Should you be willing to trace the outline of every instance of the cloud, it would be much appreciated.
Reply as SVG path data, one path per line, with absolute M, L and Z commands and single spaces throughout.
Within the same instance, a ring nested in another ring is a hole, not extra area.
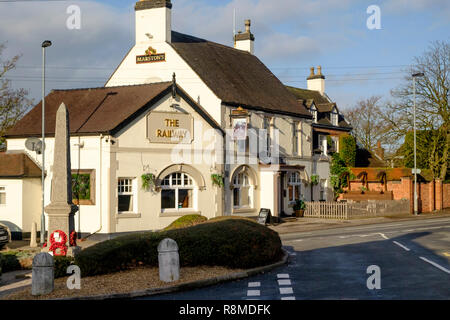
M 95 2 L 89 1 L 65 3 L 61 2 L 17 3 L 0 3 L 0 43 L 6 40 L 7 50 L 4 55 L 11 56 L 21 54 L 17 69 L 6 75 L 13 80 L 13 85 L 28 88 L 33 98 L 40 99 L 41 45 L 42 41 L 48 39 L 54 44 L 46 50 L 47 62 L 48 88 L 65 88 L 99 86 L 103 85 L 114 68 L 121 60 L 134 41 L 134 12 L 131 7 L 129 12 L 120 12 L 113 7 Z M 71 16 L 66 12 L 68 5 L 77 4 L 81 10 L 81 30 L 69 30 L 66 25 L 67 19 Z

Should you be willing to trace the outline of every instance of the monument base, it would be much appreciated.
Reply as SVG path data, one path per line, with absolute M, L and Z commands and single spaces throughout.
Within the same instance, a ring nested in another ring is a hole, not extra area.
M 68 247 L 67 250 L 66 256 L 71 257 L 75 257 L 80 251 L 81 253 L 81 247 L 77 246 L 70 246 L 72 247 Z M 41 252 L 50 253 L 49 248 L 50 247 L 46 247 L 41 249 Z M 54 254 L 52 253 L 51 253 L 52 255 Z

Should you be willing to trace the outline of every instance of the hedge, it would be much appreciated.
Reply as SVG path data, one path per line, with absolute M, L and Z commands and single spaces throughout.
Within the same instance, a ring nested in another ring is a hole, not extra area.
M 207 221 L 208 220 L 206 217 L 196 214 L 192 214 L 194 215 L 187 215 L 179 218 L 163 230 L 168 230 L 175 229 L 184 228 L 196 225 Z
M 150 232 L 127 235 L 96 244 L 81 251 L 75 258 L 75 264 L 80 267 L 82 276 L 90 276 L 115 272 L 138 266 L 158 266 L 158 256 L 157 247 L 160 241 L 166 238 L 174 239 L 179 246 L 180 266 L 220 266 L 232 268 L 251 268 L 268 264 L 278 261 L 282 255 L 280 238 L 276 232 L 255 222 L 242 219 L 227 219 L 220 221 L 200 224 L 193 227 L 156 232 Z

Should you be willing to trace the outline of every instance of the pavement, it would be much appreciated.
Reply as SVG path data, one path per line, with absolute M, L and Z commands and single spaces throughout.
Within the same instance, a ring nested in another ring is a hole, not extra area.
M 282 218 L 282 223 L 270 225 L 268 227 L 277 232 L 281 235 L 284 234 L 304 232 L 329 229 L 350 227 L 354 226 L 390 223 L 397 221 L 419 221 L 446 217 L 450 217 L 450 209 L 446 209 L 441 211 L 437 211 L 432 213 L 424 213 L 416 216 L 408 214 L 409 215 L 395 215 L 383 217 L 363 218 L 359 219 L 341 220 L 330 219 L 308 218 L 304 217 L 300 218 Z

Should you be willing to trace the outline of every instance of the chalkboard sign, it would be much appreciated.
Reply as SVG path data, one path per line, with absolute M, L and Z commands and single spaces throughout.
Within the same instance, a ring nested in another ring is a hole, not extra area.
M 270 222 L 271 213 L 270 209 L 261 208 L 259 213 L 257 222 L 260 224 L 265 225 L 269 220 Z

